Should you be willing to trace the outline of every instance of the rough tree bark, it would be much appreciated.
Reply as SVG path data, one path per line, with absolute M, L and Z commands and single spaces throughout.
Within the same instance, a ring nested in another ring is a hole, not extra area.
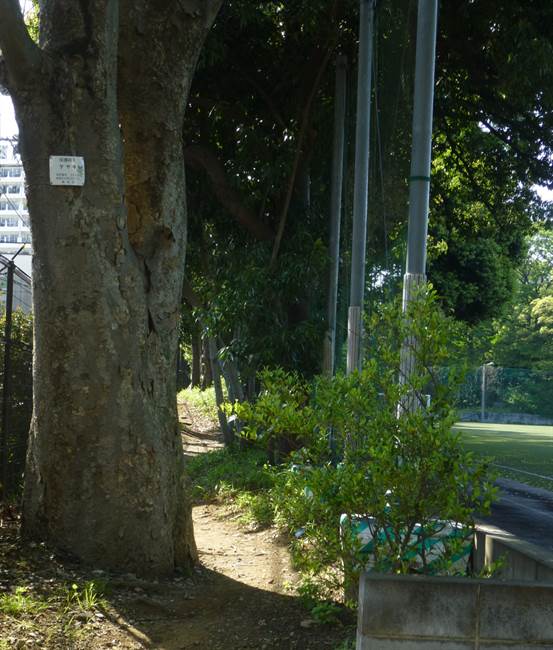
M 175 363 L 186 232 L 183 155 L 181 133 L 188 91 L 202 43 L 222 0 L 41 0 L 40 45 L 28 39 L 17 0 L 0 0 L 0 70 L 15 104 L 25 171 L 35 253 L 33 265 L 35 325 L 34 406 L 24 491 L 23 530 L 29 536 L 45 538 L 92 564 L 149 575 L 169 574 L 176 566 L 189 567 L 196 557 L 189 505 L 184 482 L 182 450 L 176 416 Z M 79 155 L 85 158 L 86 181 L 83 187 L 56 187 L 49 184 L 49 155 Z

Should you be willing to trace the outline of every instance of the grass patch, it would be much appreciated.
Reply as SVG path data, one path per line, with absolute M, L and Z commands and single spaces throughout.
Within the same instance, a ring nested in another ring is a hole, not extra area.
M 187 463 L 187 470 L 193 486 L 193 495 L 196 500 L 211 499 L 222 495 L 229 496 L 235 496 L 243 492 L 256 492 L 263 490 L 270 489 L 274 483 L 270 470 L 266 466 L 266 452 L 255 448 L 243 450 L 237 450 L 225 448 L 205 453 L 192 458 Z
M 459 423 L 455 425 L 455 430 L 460 432 L 465 448 L 480 456 L 487 456 L 492 458 L 494 463 L 512 468 L 511 470 L 495 466 L 498 475 L 537 487 L 553 490 L 553 426 L 480 423 Z M 538 474 L 551 479 L 537 477 L 518 472 L 516 470 Z
M 81 586 L 74 583 L 65 591 L 65 599 L 66 603 L 65 607 L 66 611 L 75 611 L 90 612 L 105 606 L 106 602 L 103 597 L 107 590 L 106 582 L 99 580 L 90 580 L 85 582 Z
M 191 480 L 194 500 L 200 502 L 222 498 L 233 504 L 242 514 L 242 522 L 248 525 L 266 526 L 272 524 L 274 517 L 274 510 L 270 493 L 275 483 L 274 472 L 266 465 L 267 457 L 265 451 L 254 448 L 242 450 L 226 448 L 201 454 L 189 460 L 187 464 L 188 473 Z
M 39 598 L 35 595 L 26 587 L 20 586 L 16 588 L 14 593 L 8 593 L 0 596 L 0 613 L 16 618 L 20 618 L 24 616 L 34 616 L 49 608 L 49 602 Z
M 180 391 L 177 396 L 178 401 L 185 402 L 193 408 L 198 410 L 202 415 L 217 420 L 217 410 L 214 387 L 212 386 L 204 390 L 196 387 L 194 388 L 189 387 Z

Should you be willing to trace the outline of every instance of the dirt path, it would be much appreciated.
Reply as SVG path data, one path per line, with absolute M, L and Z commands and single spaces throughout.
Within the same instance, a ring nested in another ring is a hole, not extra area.
M 106 578 L 112 588 L 102 612 L 80 614 L 74 617 L 70 630 L 55 619 L 56 613 L 45 611 L 25 622 L 0 613 L 0 649 L 100 650 L 110 648 L 129 650 L 239 650 L 287 650 L 334 649 L 354 634 L 351 628 L 318 624 L 302 606 L 293 589 L 297 577 L 291 566 L 286 546 L 274 530 L 248 532 L 237 522 L 237 515 L 222 504 L 197 505 L 193 512 L 196 539 L 201 563 L 192 578 L 178 577 L 170 581 L 144 582 L 131 575 L 109 576 L 97 571 L 91 573 L 56 556 L 40 545 L 25 545 L 18 538 L 15 523 L 0 529 L 0 591 L 31 581 L 39 591 L 50 589 L 52 585 L 83 584 L 92 578 Z M 201 453 L 220 445 L 219 433 L 208 420 L 197 417 L 188 409 L 180 409 L 184 424 L 183 439 L 187 454 Z
M 146 592 L 133 602 L 126 602 L 127 612 L 133 622 L 134 632 L 145 636 L 143 646 L 169 650 L 200 648 L 217 650 L 228 649 L 283 649 L 336 648 L 346 635 L 344 629 L 319 625 L 309 617 L 296 598 L 288 593 L 288 585 L 294 583 L 295 575 L 291 568 L 287 551 L 271 531 L 248 533 L 238 527 L 235 520 L 222 514 L 219 506 L 198 506 L 195 510 L 196 535 L 202 566 L 195 579 L 174 587 L 163 586 L 163 598 Z

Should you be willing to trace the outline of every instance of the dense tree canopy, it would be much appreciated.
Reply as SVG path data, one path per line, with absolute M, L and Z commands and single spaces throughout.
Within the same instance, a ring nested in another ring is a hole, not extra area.
M 225 5 L 206 44 L 191 96 L 191 111 L 184 134 L 189 168 L 189 195 L 192 214 L 188 276 L 192 286 L 201 294 L 219 334 L 245 358 L 257 357 L 259 363 L 277 363 L 311 372 L 318 368 L 323 321 L 333 103 L 333 56 L 339 51 L 346 53 L 350 62 L 345 210 L 342 250 L 341 302 L 347 301 L 349 248 L 348 233 L 351 206 L 356 56 L 357 4 L 354 0 L 316 3 L 248 2 L 236 0 Z M 429 241 L 429 278 L 457 316 L 472 324 L 499 314 L 512 294 L 518 265 L 524 257 L 525 238 L 533 222 L 543 221 L 548 214 L 533 189 L 534 184 L 551 185 L 553 83 L 551 9 L 540 2 L 492 2 L 460 0 L 441 4 L 436 81 L 433 175 Z M 396 287 L 402 273 L 406 224 L 416 12 L 415 1 L 378 2 L 375 52 L 367 276 L 369 298 L 378 299 L 388 287 Z

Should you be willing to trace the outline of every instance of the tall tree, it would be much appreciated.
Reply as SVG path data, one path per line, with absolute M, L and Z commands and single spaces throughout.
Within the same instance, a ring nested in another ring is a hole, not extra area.
M 40 0 L 39 44 L 30 39 L 17 0 L 0 0 L 0 82 L 13 97 L 20 131 L 21 154 L 25 168 L 34 247 L 35 370 L 34 407 L 24 491 L 23 527 L 26 534 L 47 539 L 91 563 L 148 574 L 170 573 L 175 566 L 190 566 L 196 554 L 183 473 L 182 450 L 176 415 L 174 374 L 186 232 L 183 149 L 180 137 L 189 88 L 203 41 L 222 0 L 83 0 Z M 49 183 L 48 167 L 50 155 L 83 155 L 87 174 L 83 187 L 57 187 Z
M 235 0 L 226 4 L 207 40 L 192 90 L 185 133 L 191 209 L 189 280 L 208 308 L 211 325 L 241 358 L 242 366 L 277 364 L 302 369 L 307 375 L 318 370 L 324 327 L 324 270 L 328 232 L 329 177 L 332 125 L 333 73 L 327 52 L 343 51 L 350 62 L 350 89 L 355 87 L 358 4 L 355 0 L 325 1 Z M 469 324 L 496 317 L 510 298 L 516 279 L 516 268 L 524 256 L 524 241 L 533 220 L 543 220 L 545 212 L 532 186 L 550 182 L 553 107 L 552 8 L 539 0 L 458 0 L 442 3 L 439 26 L 428 274 L 447 306 Z M 405 247 L 416 15 L 415 0 L 380 0 L 377 9 L 371 157 L 367 273 L 370 304 L 390 295 L 402 274 Z M 349 256 L 348 217 L 350 212 L 355 98 L 350 91 L 342 258 L 345 266 Z M 286 217 L 275 263 L 270 263 L 283 213 Z M 307 177 L 312 190 L 308 209 L 303 200 Z M 291 180 L 296 191 L 287 203 Z M 348 294 L 346 278 L 341 284 L 342 295 Z M 335 10 L 336 20 L 329 20 L 329 9 Z

